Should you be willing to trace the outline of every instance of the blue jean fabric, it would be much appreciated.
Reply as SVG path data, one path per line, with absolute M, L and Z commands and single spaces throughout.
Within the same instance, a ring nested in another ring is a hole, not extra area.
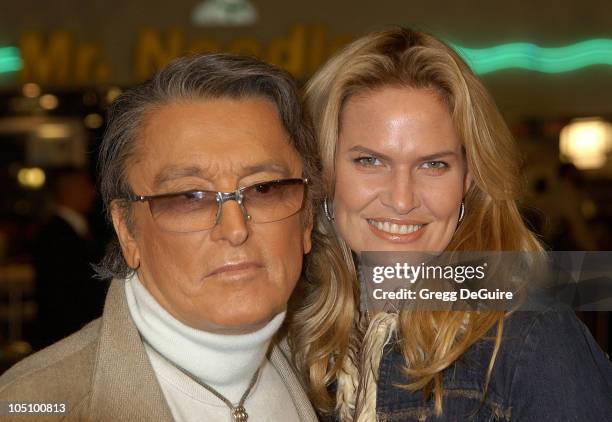
M 396 344 L 392 342 L 385 347 L 380 366 L 377 396 L 377 419 L 382 422 L 439 421 L 539 421 L 558 421 L 595 422 L 612 421 L 612 363 L 595 342 L 587 328 L 579 321 L 572 310 L 548 309 L 540 312 L 517 311 L 506 319 L 501 348 L 496 359 L 486 397 L 482 400 L 486 373 L 494 343 L 495 329 L 475 344 L 456 362 L 443 373 L 444 384 L 443 411 L 442 416 L 435 416 L 433 399 L 425 400 L 421 391 L 413 393 L 399 386 L 409 381 L 402 369 L 404 359 Z

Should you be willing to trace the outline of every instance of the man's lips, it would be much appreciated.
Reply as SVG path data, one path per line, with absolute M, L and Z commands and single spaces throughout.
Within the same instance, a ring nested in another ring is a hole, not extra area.
M 207 277 L 217 276 L 219 275 L 231 277 L 234 276 L 247 275 L 258 270 L 263 266 L 254 261 L 244 261 L 246 262 L 231 263 L 225 264 L 215 269 L 206 276 Z

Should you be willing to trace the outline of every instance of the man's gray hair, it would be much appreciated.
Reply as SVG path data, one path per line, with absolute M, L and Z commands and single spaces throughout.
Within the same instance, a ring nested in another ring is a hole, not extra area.
M 136 151 L 135 144 L 141 133 L 146 116 L 152 109 L 179 101 L 202 100 L 224 98 L 237 99 L 251 97 L 261 97 L 269 100 L 275 104 L 290 141 L 301 157 L 303 166 L 303 176 L 310 180 L 306 208 L 308 222 L 312 221 L 313 204 L 320 202 L 320 164 L 310 122 L 303 111 L 294 81 L 286 72 L 254 58 L 224 54 L 214 54 L 179 58 L 153 76 L 149 81 L 126 91 L 115 100 L 109 110 L 107 127 L 99 150 L 98 171 L 100 191 L 107 218 L 111 223 L 111 205 L 113 201 L 122 208 L 128 227 L 132 226 L 130 203 L 125 200 L 132 192 L 127 180 L 126 165 Z M 129 268 L 123 256 L 116 234 L 102 260 L 95 268 L 99 278 L 125 278 L 131 275 L 134 269 Z M 146 138 L 139 141 L 146 142 Z

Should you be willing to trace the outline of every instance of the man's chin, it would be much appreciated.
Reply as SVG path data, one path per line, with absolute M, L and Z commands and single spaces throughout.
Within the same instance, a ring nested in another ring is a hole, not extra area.
M 257 331 L 267 325 L 278 313 L 270 312 L 263 314 L 251 312 L 237 313 L 232 313 L 228 312 L 221 317 L 221 318 L 211 322 L 205 331 L 221 334 L 234 335 L 245 334 Z

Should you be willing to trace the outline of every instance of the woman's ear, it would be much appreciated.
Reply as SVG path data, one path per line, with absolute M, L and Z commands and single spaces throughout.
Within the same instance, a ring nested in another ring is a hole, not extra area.
M 463 191 L 463 195 L 461 196 L 465 197 L 465 196 L 469 190 L 473 182 L 472 176 L 470 170 L 466 168 L 466 172 L 464 178 Z
M 128 227 L 125 215 L 125 211 L 117 201 L 113 201 L 111 204 L 111 214 L 114 228 L 120 243 L 123 255 L 126 262 L 130 268 L 135 269 L 140 266 L 140 254 L 138 246 L 133 234 Z

